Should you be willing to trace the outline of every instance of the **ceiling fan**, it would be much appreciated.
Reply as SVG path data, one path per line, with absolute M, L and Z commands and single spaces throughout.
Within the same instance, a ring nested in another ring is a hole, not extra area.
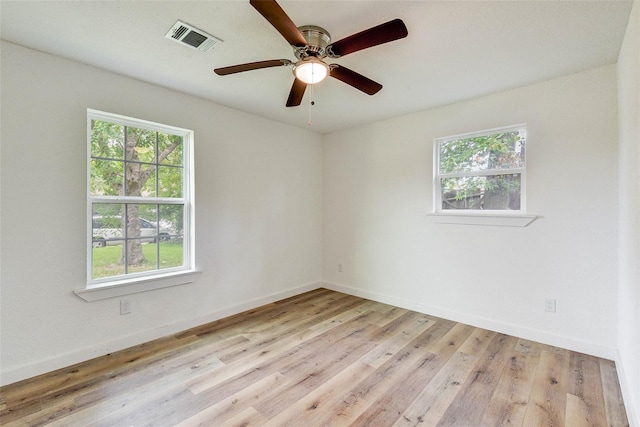
M 330 35 L 325 29 L 314 25 L 305 25 L 298 28 L 275 0 L 250 0 L 250 4 L 281 34 L 292 47 L 298 62 L 293 62 L 287 59 L 279 59 L 254 62 L 219 68 L 213 71 L 219 76 L 265 68 L 293 65 L 293 72 L 295 79 L 286 104 L 287 107 L 299 106 L 307 86 L 321 81 L 328 76 L 335 78 L 372 96 L 382 89 L 382 85 L 356 72 L 337 64 L 326 64 L 323 58 L 338 58 L 368 48 L 403 38 L 409 34 L 403 20 L 395 19 L 352 35 L 332 43 Z

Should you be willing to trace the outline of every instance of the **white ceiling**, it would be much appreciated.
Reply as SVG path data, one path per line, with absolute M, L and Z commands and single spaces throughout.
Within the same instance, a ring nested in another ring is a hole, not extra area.
M 314 24 L 328 29 L 334 41 L 395 18 L 401 18 L 409 29 L 407 38 L 365 50 L 328 62 L 342 65 L 385 85 L 377 95 L 369 96 L 335 79 L 327 79 L 313 88 L 315 106 L 309 107 L 311 89 L 307 89 L 300 107 L 286 108 L 285 103 L 293 81 L 290 67 L 271 68 L 224 76 L 214 75 L 213 68 L 268 59 L 295 59 L 287 41 L 245 0 L 213 1 L 1 1 L 0 6 L 2 39 L 201 97 L 226 106 L 305 128 L 311 110 L 312 130 L 323 133 L 460 101 L 599 66 L 616 62 L 631 8 L 632 1 L 367 1 L 278 1 L 296 25 Z M 165 34 L 178 18 L 223 40 L 208 52 L 203 53 L 166 39 Z

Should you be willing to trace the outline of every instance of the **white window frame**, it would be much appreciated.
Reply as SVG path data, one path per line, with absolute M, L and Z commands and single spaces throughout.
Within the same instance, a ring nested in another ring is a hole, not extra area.
M 195 270 L 194 243 L 195 230 L 194 217 L 194 161 L 193 154 L 194 132 L 190 130 L 87 108 L 87 205 L 86 209 L 87 221 L 87 283 L 85 288 L 74 291 L 78 296 L 88 301 L 96 300 L 188 283 L 192 282 L 199 273 Z M 183 140 L 183 198 L 177 198 L 114 196 L 97 196 L 91 194 L 91 120 L 105 121 L 122 125 L 181 136 Z M 96 279 L 92 279 L 93 224 L 93 204 L 99 202 L 126 203 L 184 204 L 183 227 L 183 243 L 184 252 L 183 266 Z
M 434 222 L 443 223 L 478 225 L 526 226 L 536 218 L 536 215 L 526 215 L 526 172 L 527 156 L 525 156 L 523 167 L 519 168 L 485 170 L 472 172 L 439 173 L 440 165 L 440 148 L 441 144 L 455 140 L 479 137 L 500 133 L 515 131 L 523 132 L 525 136 L 525 151 L 528 147 L 527 130 L 526 124 L 519 124 L 436 138 L 433 145 L 433 214 Z M 442 209 L 442 189 L 441 180 L 445 178 L 472 176 L 492 176 L 505 174 L 520 174 L 520 209 L 516 210 L 482 209 Z

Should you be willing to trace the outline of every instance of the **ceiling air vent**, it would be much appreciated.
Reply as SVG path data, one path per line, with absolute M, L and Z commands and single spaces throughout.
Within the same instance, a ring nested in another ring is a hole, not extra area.
M 198 50 L 205 52 L 212 48 L 216 42 L 221 42 L 223 41 L 209 34 L 186 23 L 179 21 L 177 21 L 167 33 L 165 37 Z

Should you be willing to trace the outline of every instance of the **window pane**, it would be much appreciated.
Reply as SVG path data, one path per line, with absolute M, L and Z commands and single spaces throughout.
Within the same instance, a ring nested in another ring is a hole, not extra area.
M 160 205 L 160 233 L 162 234 L 167 233 L 175 239 L 177 238 L 182 239 L 183 229 L 184 205 Z
M 177 237 L 166 240 L 162 240 L 160 243 L 160 253 L 160 268 L 162 269 L 182 266 L 184 263 L 183 240 Z
M 90 165 L 90 177 L 91 175 L 90 190 L 92 195 L 104 195 L 108 196 L 121 195 L 124 181 L 123 162 L 121 161 L 109 160 L 102 160 L 92 159 Z
M 157 257 L 157 243 L 148 241 L 148 239 L 133 239 L 127 241 L 127 273 L 134 273 L 153 270 L 157 269 L 156 261 Z
M 155 213 L 156 205 L 136 204 L 127 204 L 127 243 L 126 247 L 127 273 L 133 273 L 157 269 L 156 261 L 157 227 L 155 223 Z M 144 215 L 151 217 L 149 219 L 142 216 Z
M 151 165 L 141 165 L 141 173 L 147 174 L 147 179 L 142 183 L 141 196 L 146 197 L 156 197 L 156 170 L 155 166 Z
M 474 172 L 487 170 L 520 168 L 524 167 L 525 155 L 525 140 L 523 131 L 513 131 L 469 138 L 447 141 L 439 143 L 439 173 L 443 174 L 447 173 Z
M 157 236 L 157 232 L 156 217 L 155 213 L 156 205 L 127 204 L 127 231 L 126 238 L 131 239 L 142 238 L 144 242 L 154 241 Z M 143 215 L 147 215 L 146 219 Z
M 97 278 L 108 277 L 116 275 L 124 274 L 124 266 L 121 262 L 121 258 L 123 243 L 122 237 L 124 232 L 122 214 L 124 207 L 122 204 L 93 204 L 92 229 L 92 277 Z
M 180 198 L 182 197 L 183 179 L 183 169 L 178 167 L 174 167 L 158 166 L 158 197 L 165 197 Z
M 510 174 L 508 175 L 500 175 L 473 177 L 467 177 L 445 178 L 441 179 L 442 203 L 442 209 L 504 210 L 520 210 L 521 174 Z
M 157 212 L 158 206 L 157 204 L 138 204 L 139 212 L 139 216 L 145 221 L 151 222 L 151 223 L 155 224 L 157 216 Z
M 126 196 L 141 197 L 155 197 L 155 166 L 146 164 L 127 162 L 126 177 Z
M 105 158 L 123 160 L 124 136 L 124 128 L 122 125 L 96 120 L 91 120 L 91 156 Z
M 132 127 L 127 127 L 126 156 L 126 160 L 131 161 L 139 162 L 156 163 L 156 132 L 148 130 Z
M 124 205 L 119 203 L 95 203 L 93 206 L 93 212 L 94 218 L 96 215 L 107 216 L 121 216 L 123 212 Z
M 92 278 L 95 279 L 120 275 L 125 273 L 124 265 L 121 260 L 123 241 L 114 241 L 109 242 L 110 246 L 102 247 L 94 247 L 92 251 Z
M 179 166 L 183 165 L 183 139 L 181 136 L 158 133 L 158 141 L 159 163 L 163 164 Z
M 124 237 L 124 227 L 122 214 L 123 208 L 123 204 L 93 204 L 92 227 L 92 237 L 93 247 L 102 247 L 113 244 L 110 240 L 116 239 L 120 239 Z

